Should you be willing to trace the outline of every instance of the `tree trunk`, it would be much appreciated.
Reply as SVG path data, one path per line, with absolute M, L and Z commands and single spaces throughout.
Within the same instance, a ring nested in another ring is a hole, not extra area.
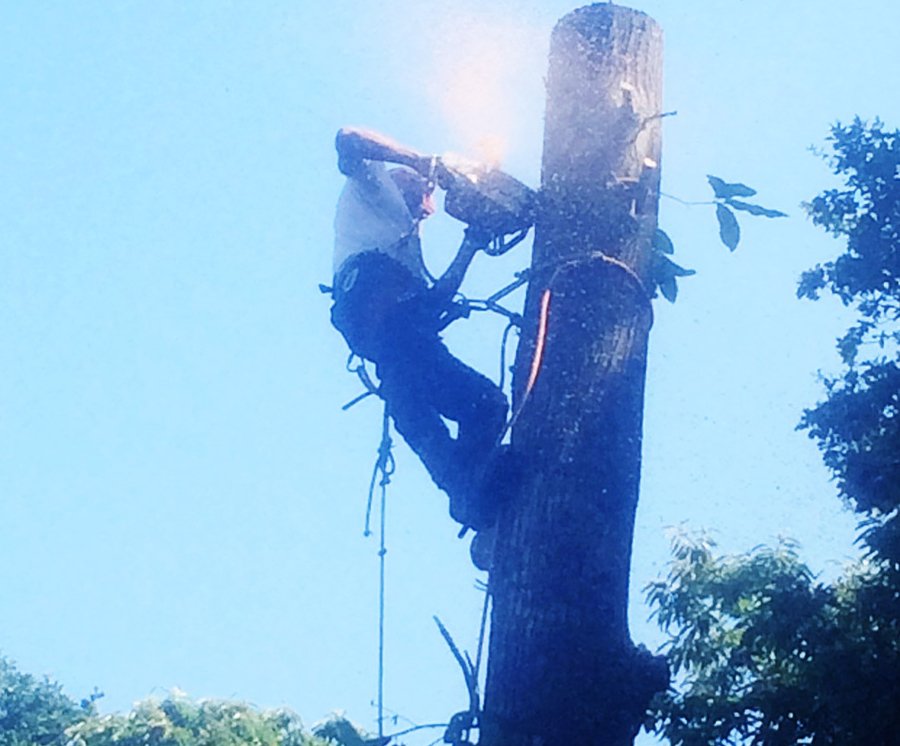
M 502 512 L 490 581 L 494 602 L 481 742 L 490 746 L 567 746 L 632 744 L 651 696 L 669 683 L 666 663 L 633 645 L 626 620 L 634 518 L 639 489 L 643 400 L 648 333 L 652 322 L 648 275 L 659 188 L 662 31 L 644 14 L 608 4 L 594 4 L 565 16 L 553 31 L 549 69 L 541 201 L 522 339 L 517 354 L 514 387 L 519 417 L 513 431 L 513 447 L 525 463 L 520 496 Z M 530 394 L 525 391 L 534 353 L 542 298 L 548 288 L 551 294 L 542 369 Z

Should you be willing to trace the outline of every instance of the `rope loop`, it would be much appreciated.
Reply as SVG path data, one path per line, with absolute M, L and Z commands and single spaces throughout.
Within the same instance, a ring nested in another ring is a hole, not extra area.
M 553 261 L 532 268 L 531 272 L 535 275 L 540 275 L 552 270 L 552 274 L 546 284 L 548 288 L 552 286 L 556 279 L 562 272 L 596 262 L 600 262 L 610 267 L 615 267 L 622 271 L 629 279 L 633 288 L 637 290 L 651 316 L 651 324 L 653 319 L 652 300 L 653 296 L 648 290 L 646 285 L 633 268 L 623 261 L 600 250 L 596 250 L 582 257 Z
M 377 458 L 372 471 L 368 492 L 365 519 L 364 537 L 371 536 L 370 523 L 376 485 L 382 489 L 382 502 L 384 498 L 384 491 L 391 481 L 391 476 L 395 473 L 396 463 L 392 451 L 393 441 L 390 435 L 390 423 L 388 406 L 385 402 L 382 424 L 382 437 L 377 452 Z

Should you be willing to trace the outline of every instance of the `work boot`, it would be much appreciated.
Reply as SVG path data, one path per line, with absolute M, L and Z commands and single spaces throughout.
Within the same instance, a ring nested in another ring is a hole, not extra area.
M 480 517 L 486 519 L 481 526 L 473 525 L 477 532 L 470 546 L 470 556 L 475 566 L 481 570 L 490 571 L 492 565 L 497 533 L 496 519 L 500 508 L 503 504 L 515 499 L 521 489 L 523 466 L 521 459 L 508 445 L 498 447 L 486 466 L 479 493 L 480 505 Z
M 515 497 L 520 487 L 522 470 L 521 460 L 507 444 L 494 449 L 488 460 L 470 474 L 468 479 L 457 479 L 455 489 L 447 489 L 449 497 L 449 510 L 451 517 L 463 526 L 463 535 L 468 527 L 480 531 L 491 527 L 495 523 L 500 506 Z
M 472 458 L 461 460 L 462 466 L 454 479 L 455 489 L 448 489 L 450 516 L 463 526 L 463 533 L 469 528 L 479 531 L 491 526 L 496 519 L 497 505 L 492 496 L 488 478 L 491 467 L 491 462 L 473 462 Z
M 500 508 L 504 504 L 514 499 L 521 487 L 523 467 L 521 459 L 509 445 L 502 445 L 494 449 L 483 467 L 477 488 L 472 494 L 473 500 L 468 512 L 479 522 L 469 524 L 478 529 L 493 525 Z
M 490 527 L 476 533 L 470 545 L 470 558 L 477 569 L 484 571 L 490 572 L 492 568 L 497 534 L 497 528 L 496 523 Z

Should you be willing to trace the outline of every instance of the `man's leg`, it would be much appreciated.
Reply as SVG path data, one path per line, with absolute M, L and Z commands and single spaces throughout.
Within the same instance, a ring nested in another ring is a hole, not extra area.
M 420 459 L 436 485 L 450 497 L 450 513 L 458 522 L 465 522 L 461 512 L 469 486 L 467 476 L 461 465 L 456 441 L 451 437 L 449 430 L 428 395 L 418 358 L 393 356 L 378 363 L 377 371 L 381 384 L 381 394 L 387 403 L 388 411 L 398 432 Z
M 451 457 L 456 469 L 464 474 L 466 487 L 456 499 L 451 501 L 455 519 L 477 528 L 490 524 L 496 511 L 498 496 L 489 472 L 494 472 L 497 441 L 505 426 L 508 404 L 502 392 L 493 382 L 452 355 L 438 337 L 434 335 L 419 340 L 416 368 L 419 372 L 417 383 L 423 397 L 437 413 L 458 424 L 458 435 Z
M 486 454 L 493 449 L 505 425 L 508 408 L 508 403 L 504 394 L 491 380 L 453 356 L 439 339 L 431 344 L 427 359 L 426 384 L 431 401 L 441 415 L 458 423 L 458 442 L 462 453 Z

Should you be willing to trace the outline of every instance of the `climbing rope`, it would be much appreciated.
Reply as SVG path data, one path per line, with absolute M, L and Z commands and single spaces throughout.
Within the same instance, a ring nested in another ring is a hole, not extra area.
M 611 267 L 615 267 L 624 272 L 638 293 L 650 315 L 650 325 L 653 323 L 652 297 L 647 291 L 646 286 L 634 270 L 624 262 L 601 251 L 595 251 L 583 257 L 547 263 L 533 267 L 528 272 L 530 277 L 538 277 L 552 269 L 552 273 L 541 294 L 538 316 L 538 328 L 535 339 L 535 346 L 529 370 L 529 374 L 522 399 L 512 414 L 497 441 L 498 446 L 519 418 L 530 397 L 542 366 L 549 327 L 549 315 L 554 283 L 562 272 L 596 262 L 601 262 Z
M 382 435 L 369 486 L 365 521 L 364 536 L 371 536 L 370 524 L 376 486 L 380 487 L 379 536 L 379 601 L 378 624 L 378 672 L 377 687 L 378 733 L 379 739 L 384 739 L 384 650 L 385 592 L 386 520 L 386 507 L 387 487 L 395 470 L 395 463 L 392 452 L 392 442 L 388 407 L 385 403 L 382 425 Z
M 505 386 L 505 379 L 507 371 L 506 359 L 507 355 L 507 346 L 510 333 L 514 330 L 518 331 L 518 327 L 511 319 L 507 324 L 502 335 L 500 354 L 500 371 L 498 387 L 503 390 Z
M 651 316 L 651 325 L 653 316 L 652 307 L 652 295 L 634 269 L 621 260 L 598 250 L 581 257 L 550 262 L 531 268 L 530 272 L 532 276 L 538 276 L 552 270 L 552 274 L 546 285 L 547 289 L 551 288 L 557 278 L 562 272 L 596 262 L 601 262 L 611 267 L 615 267 L 622 271 L 629 279 L 644 303 Z
M 382 419 L 382 433 L 368 489 L 364 533 L 365 537 L 372 536 L 371 521 L 376 489 L 380 489 L 379 524 L 379 595 L 378 628 L 377 702 L 378 739 L 384 743 L 384 674 L 386 574 L 386 513 L 387 489 L 396 466 L 392 451 L 393 442 L 390 430 L 390 413 L 386 402 Z M 452 746 L 472 746 L 468 738 L 471 730 L 478 727 L 480 712 L 479 678 L 485 638 L 490 596 L 489 588 L 484 586 L 485 598 L 482 610 L 475 663 L 470 659 L 467 653 L 461 654 L 449 633 L 438 618 L 434 618 L 463 672 L 469 697 L 469 708 L 452 716 L 446 728 L 443 740 Z M 365 393 L 378 393 L 366 372 L 364 361 L 352 367 L 352 355 L 347 368 L 356 374 L 373 389 Z M 412 730 L 435 727 L 435 725 L 415 726 Z
M 345 367 L 347 371 L 356 374 L 365 389 L 365 391 L 341 407 L 342 411 L 346 411 L 359 402 L 371 395 L 378 395 L 378 390 L 368 373 L 365 364 L 365 360 L 351 351 Z

